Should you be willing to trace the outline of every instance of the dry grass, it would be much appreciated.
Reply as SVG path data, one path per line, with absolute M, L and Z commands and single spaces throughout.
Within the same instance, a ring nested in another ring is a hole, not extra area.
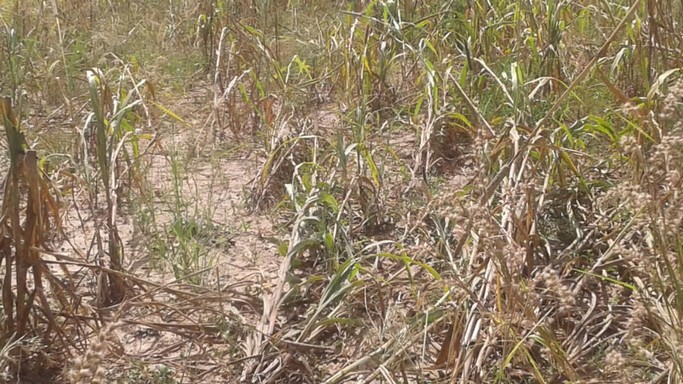
M 683 104 L 681 4 L 673 1 L 563 1 L 533 2 L 383 1 L 324 4 L 311 1 L 94 1 L 0 2 L 1 116 L 7 139 L 0 237 L 3 301 L 0 323 L 0 372 L 10 382 L 233 383 L 356 383 L 395 382 L 504 383 L 681 382 L 682 378 L 683 244 L 682 240 Z

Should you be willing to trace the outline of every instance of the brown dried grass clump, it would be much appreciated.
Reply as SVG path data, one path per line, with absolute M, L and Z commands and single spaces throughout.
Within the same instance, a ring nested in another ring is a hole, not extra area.
M 288 194 L 286 185 L 296 183 L 296 178 L 300 178 L 300 167 L 314 168 L 319 166 L 318 162 L 326 159 L 322 156 L 330 145 L 326 138 L 319 135 L 317 122 L 313 124 L 308 117 L 282 122 L 278 131 L 272 138 L 266 149 L 264 162 L 257 177 L 253 180 L 248 200 L 251 209 L 256 210 L 266 209 L 273 206 Z
M 68 370 L 68 379 L 71 384 L 85 384 L 89 383 L 96 384 L 108 383 L 106 376 L 108 371 L 106 363 L 106 359 L 110 352 L 110 348 L 120 344 L 114 334 L 114 330 L 119 326 L 116 324 L 110 324 L 100 330 L 97 336 L 92 340 L 83 354 L 72 359 Z
M 456 122 L 451 118 L 445 122 L 439 132 L 434 136 L 432 147 L 434 153 L 433 156 L 434 167 L 441 175 L 450 173 L 454 175 L 465 162 L 463 157 L 468 154 L 474 142 L 472 134 L 465 126 Z

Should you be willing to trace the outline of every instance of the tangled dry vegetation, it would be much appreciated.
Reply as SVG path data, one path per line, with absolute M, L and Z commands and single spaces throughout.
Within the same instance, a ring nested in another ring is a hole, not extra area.
M 674 383 L 683 382 L 683 150 L 683 3 L 671 0 L 500 1 L 408 0 L 325 2 L 304 0 L 214 1 L 1 1 L 0 114 L 6 134 L 0 241 L 2 308 L 0 316 L 0 373 L 6 382 L 121 383 Z

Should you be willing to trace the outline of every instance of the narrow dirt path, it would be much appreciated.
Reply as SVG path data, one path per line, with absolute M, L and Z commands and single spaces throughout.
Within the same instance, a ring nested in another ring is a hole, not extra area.
M 153 153 L 148 171 L 149 182 L 153 189 L 156 224 L 159 229 L 166 228 L 167 235 L 175 217 L 182 216 L 201 225 L 196 241 L 201 249 L 202 264 L 196 267 L 209 269 L 204 283 L 215 292 L 230 286 L 257 300 L 273 286 L 271 282 L 276 279 L 280 261 L 275 244 L 265 239 L 275 238 L 272 219 L 266 215 L 250 213 L 245 205 L 246 192 L 250 182 L 257 174 L 260 164 L 251 153 L 240 148 L 224 150 L 209 148 L 195 152 L 191 149 L 197 139 L 197 133 L 208 134 L 210 130 L 204 129 L 206 110 L 202 110 L 203 97 L 196 94 L 205 90 L 199 89 L 175 103 L 179 115 L 187 119 L 190 126 L 179 128 L 174 132 L 162 132 L 160 138 L 161 153 Z M 220 356 L 221 350 L 238 347 L 229 343 L 238 341 L 240 335 L 231 334 L 230 325 L 225 325 L 229 330 L 219 330 L 227 344 L 208 347 L 207 343 L 178 347 L 189 340 L 173 332 L 159 332 L 144 322 L 221 324 L 222 320 L 243 322 L 233 330 L 239 332 L 257 322 L 259 307 L 246 312 L 228 303 L 221 302 L 218 318 L 203 312 L 178 314 L 173 311 L 154 311 L 149 315 L 136 316 L 136 320 L 121 329 L 119 337 L 124 343 L 126 355 L 155 360 L 161 358 L 160 351 L 165 351 L 163 359 L 168 364 L 179 368 L 193 359 L 187 356 L 205 356 L 207 348 Z M 130 243 L 135 251 L 131 265 L 135 266 L 131 272 L 160 285 L 176 279 L 167 263 L 155 263 L 139 239 L 130 238 Z M 172 249 L 178 249 L 178 239 L 169 236 L 167 240 Z M 206 372 L 214 371 L 213 376 L 226 374 L 211 369 L 212 364 L 204 361 Z M 210 374 L 203 378 L 203 382 L 221 382 Z M 151 265 L 161 265 L 164 269 L 155 268 Z M 220 319 L 222 312 L 226 319 Z
M 79 311 L 101 319 L 101 327 L 85 332 L 92 346 L 105 339 L 102 333 L 113 335 L 109 349 L 117 351 L 119 361 L 108 369 L 108 377 L 114 382 L 146 382 L 145 377 L 168 369 L 178 375 L 186 375 L 191 372 L 192 382 L 223 382 L 236 375 L 220 356 L 234 356 L 234 350 L 258 321 L 262 307 L 262 297 L 272 289 L 280 264 L 273 221 L 266 213 L 250 213 L 244 202 L 250 181 L 257 175 L 261 163 L 253 153 L 237 143 L 213 145 L 198 152 L 190 150 L 197 141 L 198 132 L 205 134 L 207 89 L 198 89 L 171 103 L 174 107 L 173 112 L 185 119 L 187 126 L 167 121 L 157 133 L 158 142 L 142 157 L 146 200 L 137 196 L 120 208 L 117 225 L 125 252 L 125 271 L 131 278 L 133 288 L 126 304 L 105 309 L 96 309 L 97 278 L 93 268 L 76 265 L 69 267 L 69 272 L 75 279 L 83 307 Z M 88 209 L 87 194 L 77 190 L 73 196 L 65 200 L 64 227 L 68 240 L 60 251 L 82 258 L 82 262 L 95 264 L 97 249 L 95 238 L 96 219 L 103 223 L 106 212 L 97 209 L 95 215 Z M 115 324 L 110 331 L 105 331 L 107 324 Z

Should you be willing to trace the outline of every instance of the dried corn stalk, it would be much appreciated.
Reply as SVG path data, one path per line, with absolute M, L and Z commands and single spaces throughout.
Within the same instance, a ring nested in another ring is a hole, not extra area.
M 20 350 L 16 341 L 26 337 L 39 336 L 46 341 L 58 327 L 54 320 L 48 299 L 45 293 L 44 280 L 55 281 L 41 256 L 40 251 L 46 248 L 46 234 L 53 229 L 59 229 L 59 216 L 56 202 L 50 193 L 49 186 L 40 170 L 36 152 L 28 149 L 25 138 L 20 129 L 19 120 L 13 110 L 10 98 L 1 98 L 0 103 L 0 118 L 5 126 L 10 159 L 10 166 L 4 185 L 4 194 L 1 208 L 0 225 L 0 268 L 5 269 L 2 277 L 3 321 L 0 325 L 1 345 L 14 345 L 10 353 L 16 370 L 23 365 L 19 359 Z M 51 218 L 54 227 L 49 223 Z M 62 305 L 66 304 L 60 299 Z

